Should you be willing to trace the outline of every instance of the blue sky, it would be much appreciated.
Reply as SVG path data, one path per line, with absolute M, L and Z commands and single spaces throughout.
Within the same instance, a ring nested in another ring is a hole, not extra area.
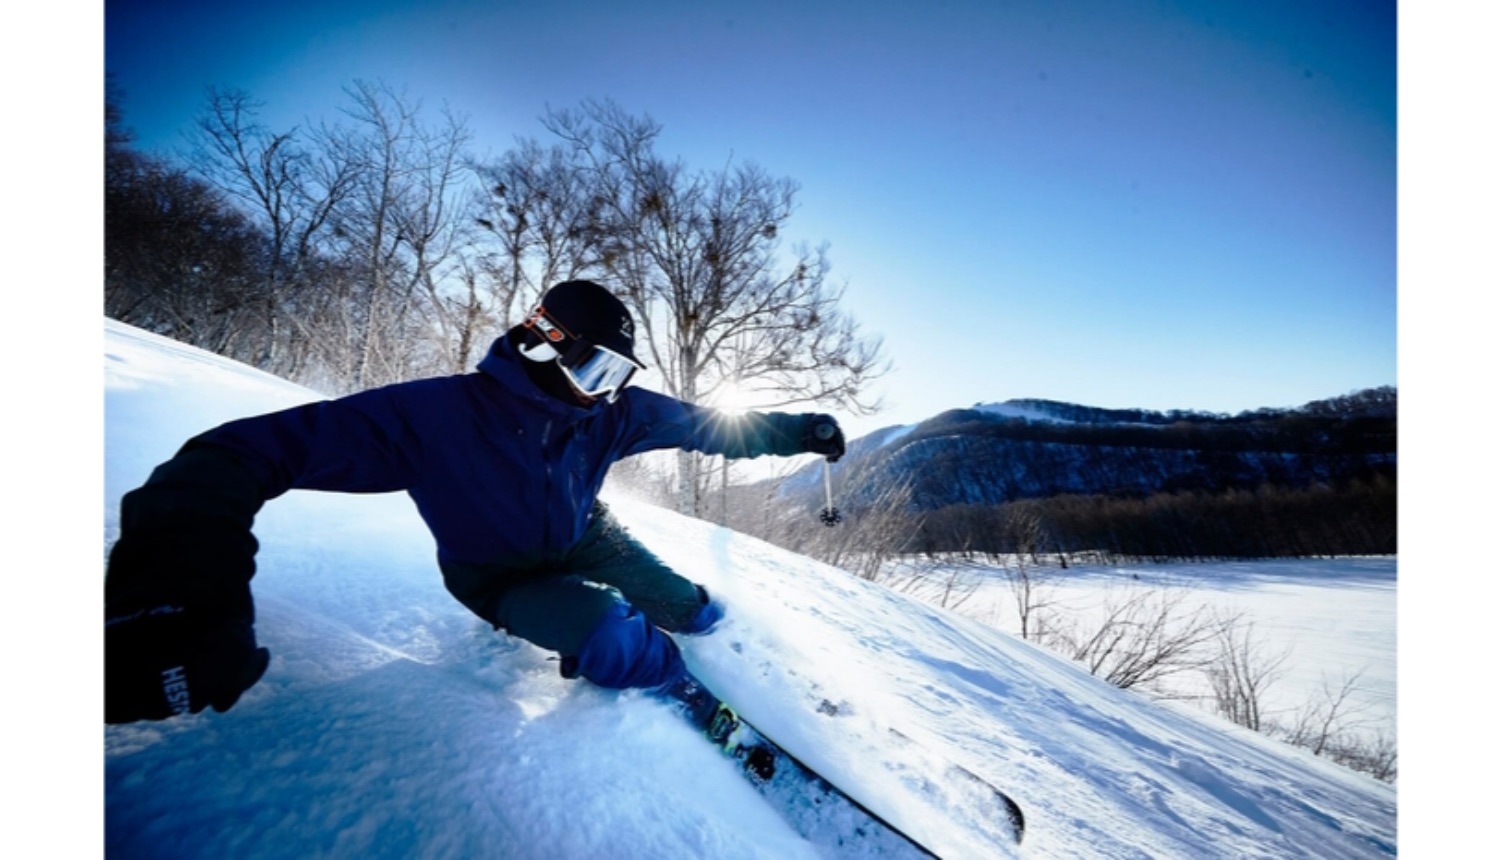
M 518 136 L 541 136 L 544 110 L 603 97 L 664 124 L 659 150 L 704 170 L 747 159 L 802 184 L 789 239 L 829 243 L 834 276 L 866 333 L 881 336 L 896 369 L 878 387 L 889 408 L 876 418 L 848 422 L 856 433 L 983 401 L 1034 396 L 1100 406 L 1223 411 L 1285 406 L 1397 381 L 1397 120 L 1396 9 L 1392 2 L 1151 2 L 1128 0 L 912 3 L 532 2 L 201 3 L 108 1 L 105 6 L 104 65 L 125 92 L 125 118 L 143 149 L 179 148 L 208 85 L 241 88 L 265 103 L 273 128 L 336 117 L 344 86 L 357 79 L 383 81 L 420 99 L 433 118 L 443 103 L 467 116 L 478 150 L 499 153 Z

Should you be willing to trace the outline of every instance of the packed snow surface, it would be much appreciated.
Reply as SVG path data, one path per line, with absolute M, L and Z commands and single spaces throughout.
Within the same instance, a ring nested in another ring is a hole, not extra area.
M 268 675 L 230 711 L 105 730 L 105 848 L 111 857 L 791 858 L 819 856 L 716 750 L 659 703 L 637 692 L 615 693 L 559 677 L 555 656 L 499 633 L 472 616 L 443 590 L 431 540 L 406 497 L 292 493 L 269 503 L 258 517 L 257 633 L 273 655 Z M 966 767 L 1016 798 L 1028 816 L 1023 856 L 1060 858 L 1369 857 L 1396 854 L 1396 789 L 1197 711 L 1165 706 L 1102 682 L 1070 663 L 993 628 L 725 529 L 617 496 L 608 499 L 624 523 L 667 562 L 712 590 L 729 608 L 712 634 L 681 640 L 690 664 L 757 725 L 882 815 L 926 839 L 948 857 L 1013 856 L 1005 845 L 978 845 L 971 810 L 942 803 L 939 777 L 949 761 Z M 318 395 L 268 375 L 108 320 L 105 324 L 106 444 L 105 540 L 116 538 L 119 499 L 190 436 L 229 419 L 308 402 Z

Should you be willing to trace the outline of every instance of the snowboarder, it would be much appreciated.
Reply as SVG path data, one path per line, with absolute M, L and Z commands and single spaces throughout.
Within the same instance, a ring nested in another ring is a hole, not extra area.
M 704 633 L 723 615 L 705 589 L 671 570 L 629 535 L 596 497 L 612 462 L 643 451 L 678 448 L 735 458 L 816 453 L 836 461 L 845 451 L 845 440 L 836 420 L 825 414 L 755 413 L 731 416 L 628 384 L 643 364 L 634 356 L 634 322 L 623 303 L 597 282 L 568 280 L 549 289 L 529 318 L 497 339 L 472 373 L 412 381 L 231 422 L 194 437 L 122 500 L 120 537 L 110 552 L 105 583 L 105 718 L 110 723 L 157 720 L 210 707 L 224 712 L 266 672 L 270 653 L 256 641 L 250 581 L 255 570 L 253 520 L 261 505 L 293 488 L 358 493 L 407 491 L 437 542 L 438 565 L 450 594 L 491 625 L 561 655 L 561 673 L 611 688 L 666 688 L 686 672 L 672 633 Z

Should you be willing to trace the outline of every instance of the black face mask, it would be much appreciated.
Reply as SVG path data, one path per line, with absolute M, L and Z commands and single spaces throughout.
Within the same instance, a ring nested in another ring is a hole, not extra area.
M 574 406 L 585 406 L 590 405 L 582 400 L 555 360 L 540 362 L 521 357 L 520 363 L 528 377 L 537 387 L 550 396 L 564 403 Z M 513 329 L 506 335 L 511 344 L 518 350 L 526 345 L 526 339 L 524 333 L 518 329 Z

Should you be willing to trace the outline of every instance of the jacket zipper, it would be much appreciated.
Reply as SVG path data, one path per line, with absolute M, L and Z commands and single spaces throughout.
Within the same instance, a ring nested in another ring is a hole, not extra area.
M 541 436 L 542 459 L 544 466 L 544 496 L 542 502 L 542 545 L 544 553 L 550 553 L 552 549 L 550 537 L 551 533 L 551 500 L 553 496 L 553 465 L 549 450 L 550 440 L 550 431 L 552 422 L 549 418 L 543 425 Z

